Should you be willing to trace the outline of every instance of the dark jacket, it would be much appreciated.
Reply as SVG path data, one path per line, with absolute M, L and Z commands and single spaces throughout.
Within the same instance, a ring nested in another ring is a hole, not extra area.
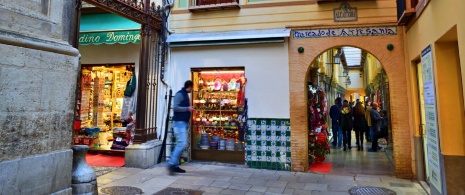
M 354 122 L 353 127 L 355 131 L 362 131 L 362 132 L 366 130 L 367 129 L 365 129 L 367 125 L 366 122 L 365 116 L 364 114 L 360 115 L 356 114 L 355 113 L 354 111 Z
M 189 122 L 191 117 L 191 113 L 188 108 L 189 108 L 190 105 L 188 93 L 184 88 L 179 91 L 176 94 L 174 98 L 173 105 L 174 116 L 173 117 L 173 121 L 182 121 Z
M 341 114 L 340 108 L 342 107 L 342 103 L 338 103 L 338 104 L 331 106 L 330 111 L 330 117 L 332 120 L 332 124 L 337 124 L 337 119 L 338 121 Z
M 370 114 L 372 122 L 372 127 L 374 130 L 375 131 L 380 131 L 381 129 L 382 122 L 382 118 L 378 112 L 377 110 L 373 109 L 371 109 Z
M 352 115 L 350 111 L 347 113 L 345 113 L 341 112 L 339 119 L 342 130 L 347 131 L 351 131 L 353 127 Z

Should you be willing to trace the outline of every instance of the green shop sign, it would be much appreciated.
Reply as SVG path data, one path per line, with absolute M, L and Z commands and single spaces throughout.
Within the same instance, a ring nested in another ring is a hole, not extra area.
M 87 45 L 92 44 L 96 45 L 105 44 L 113 44 L 118 43 L 123 44 L 132 43 L 136 43 L 136 44 L 140 43 L 141 36 L 140 35 L 140 30 L 135 30 L 131 31 L 122 31 L 100 32 L 96 32 L 80 33 L 79 36 L 79 44 L 82 45 Z

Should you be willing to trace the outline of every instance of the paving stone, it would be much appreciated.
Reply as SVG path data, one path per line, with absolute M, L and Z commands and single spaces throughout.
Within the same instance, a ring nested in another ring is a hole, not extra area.
M 217 181 L 221 181 L 226 182 L 230 181 L 233 177 L 225 176 L 218 176 L 213 180 Z
M 197 185 L 208 186 L 215 181 L 212 179 L 202 178 L 204 179 L 197 180 L 199 181 L 195 181 L 194 180 L 193 185 Z
M 262 195 L 265 193 L 257 192 L 249 191 L 244 194 L 246 195 Z
M 305 183 L 299 183 L 293 182 L 289 182 L 286 187 L 286 188 L 290 189 L 303 190 L 305 187 Z
M 200 188 L 201 186 L 190 185 L 180 184 L 174 183 L 168 186 L 174 188 L 190 189 L 196 190 Z
M 328 185 L 328 191 L 333 192 L 348 192 L 349 190 L 350 189 L 357 186 L 358 185 Z
M 297 195 L 307 195 L 311 194 L 311 191 L 305 190 L 294 190 L 294 193 L 292 194 Z
M 284 190 L 284 188 L 276 187 L 268 187 L 267 191 L 266 189 L 266 194 L 267 192 L 272 193 L 281 194 Z
M 249 190 L 249 191 L 258 192 L 262 192 L 262 193 L 266 192 L 266 191 L 268 187 L 264 186 L 254 186 L 256 185 L 252 186 Z
M 254 173 L 249 177 L 252 178 L 256 178 L 270 180 L 279 180 L 280 175 L 271 175 L 260 173 Z
M 229 182 L 234 183 L 246 184 L 248 182 L 248 178 L 240 177 L 233 177 L 233 178 L 229 180 Z
M 260 179 L 254 178 L 249 178 L 249 181 L 248 179 L 247 184 L 254 185 L 265 186 L 265 185 L 267 181 L 267 180 Z
M 295 182 L 298 180 L 298 177 L 294 175 L 281 175 L 279 179 L 279 181 Z
M 227 187 L 230 189 L 241 190 L 248 191 L 252 186 L 253 185 L 245 184 L 232 183 Z
M 265 186 L 273 187 L 278 188 L 285 188 L 288 183 L 287 181 L 270 181 L 266 182 Z
M 372 177 L 366 177 L 356 176 L 355 179 L 357 181 L 361 181 L 376 182 L 381 182 L 381 179 L 380 178 Z
M 286 171 L 278 171 L 274 174 L 278 175 L 285 176 L 295 176 L 296 172 Z
M 353 176 L 349 176 L 333 175 L 324 175 L 324 179 L 337 180 L 346 180 L 353 181 L 354 179 L 354 177 Z
M 273 175 L 277 173 L 277 171 L 275 170 L 262 170 L 260 173 L 262 174 Z
M 206 193 L 220 193 L 223 189 L 224 188 L 210 187 L 203 186 L 198 189 L 201 190 L 205 192 Z
M 295 189 L 285 189 L 282 194 L 294 194 Z
M 334 184 L 339 185 L 337 184 L 342 185 L 356 185 L 357 182 L 353 180 L 352 181 L 350 180 L 344 180 L 322 179 L 323 180 L 318 180 L 317 184 L 327 184 L 329 185 Z
M 113 180 L 111 179 L 98 177 L 97 179 L 97 183 L 100 185 L 105 185 L 105 184 L 113 182 Z
M 247 192 L 245 191 L 239 190 L 229 189 L 225 189 L 221 191 L 220 194 L 224 194 L 237 195 L 244 194 Z
M 348 192 L 334 192 L 318 191 L 313 191 L 309 194 L 314 195 L 348 195 Z
M 230 184 L 229 182 L 220 182 L 217 181 L 213 182 L 211 185 L 210 183 L 210 187 L 215 187 L 224 188 L 228 188 Z
M 327 191 L 328 187 L 328 185 L 326 184 L 305 184 L 304 190 L 314 190 Z

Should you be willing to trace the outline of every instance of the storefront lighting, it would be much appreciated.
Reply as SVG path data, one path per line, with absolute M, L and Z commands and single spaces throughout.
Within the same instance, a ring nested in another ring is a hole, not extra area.
M 334 57 L 334 63 L 336 64 L 340 64 L 340 62 L 341 52 L 340 54 L 339 52 L 335 54 Z
M 199 73 L 212 74 L 223 74 L 238 73 L 244 73 L 244 71 L 202 71 Z

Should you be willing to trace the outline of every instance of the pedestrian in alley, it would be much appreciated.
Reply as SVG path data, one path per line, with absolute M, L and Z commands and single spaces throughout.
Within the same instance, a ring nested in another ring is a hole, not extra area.
M 339 123 L 339 119 L 341 111 L 340 110 L 342 106 L 342 102 L 340 97 L 339 97 L 335 99 L 335 105 L 331 106 L 330 111 L 330 117 L 332 120 L 332 129 L 333 141 L 332 143 L 333 147 L 337 147 L 336 146 L 340 148 L 342 147 L 342 130 L 340 127 Z
M 367 123 L 365 117 L 365 111 L 363 107 L 361 102 L 358 101 L 355 106 L 353 113 L 354 121 L 354 127 L 355 135 L 356 139 L 357 151 L 363 151 L 363 139 L 364 135 L 363 135 L 366 131 Z
M 388 115 L 386 110 L 381 110 L 380 112 L 380 116 L 383 118 L 381 128 L 381 137 L 385 139 L 387 143 L 388 141 L 388 126 L 389 124 L 388 119 Z
M 373 134 L 372 141 L 372 148 L 367 151 L 372 152 L 376 152 L 380 149 L 381 149 L 378 145 L 378 139 L 380 138 L 381 134 L 381 127 L 383 118 L 380 115 L 377 110 L 378 108 L 378 104 L 376 103 L 372 103 L 372 108 L 370 112 L 371 119 L 372 123 Z
M 351 109 L 348 102 L 344 102 L 341 109 L 341 114 L 339 119 L 340 123 L 340 128 L 342 129 L 343 141 L 343 150 L 346 151 L 346 148 L 351 149 L 351 131 L 353 127 L 353 123 L 352 118 Z
M 365 118 L 367 122 L 368 129 L 365 133 L 367 142 L 372 142 L 373 131 L 372 127 L 371 114 L 370 115 L 372 107 L 371 106 L 371 102 L 369 101 L 367 101 L 365 109 Z
M 180 157 L 183 151 L 188 145 L 188 127 L 191 116 L 191 112 L 195 110 L 194 107 L 190 105 L 189 94 L 192 90 L 193 86 L 193 82 L 189 80 L 185 82 L 185 83 L 183 88 L 179 91 L 176 94 L 173 101 L 173 109 L 174 113 L 173 120 L 173 127 L 175 135 L 177 138 L 177 143 L 173 152 L 170 157 L 168 164 L 169 164 L 168 169 L 170 175 L 177 173 L 183 173 L 187 172 L 179 167 L 179 163 Z

